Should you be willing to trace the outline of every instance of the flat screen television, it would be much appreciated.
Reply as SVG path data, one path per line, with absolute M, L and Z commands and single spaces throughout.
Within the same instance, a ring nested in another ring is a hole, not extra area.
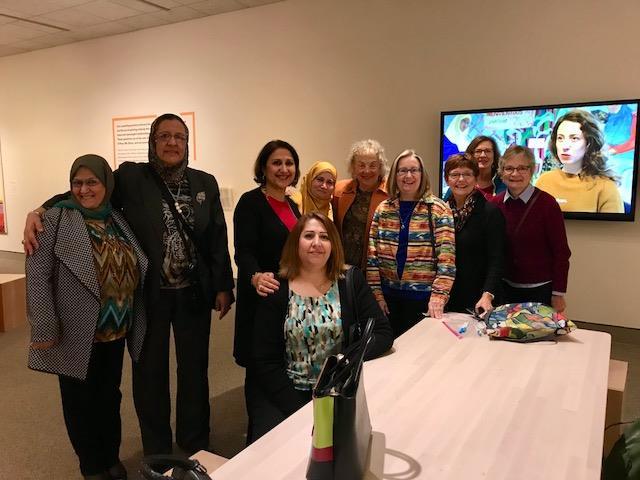
M 637 118 L 640 99 L 536 106 L 450 111 L 441 114 L 440 197 L 446 197 L 449 190 L 444 178 L 444 163 L 451 154 L 465 152 L 474 138 L 481 135 L 493 138 L 502 154 L 510 146 L 516 144 L 532 148 L 536 162 L 531 182 L 555 197 L 566 218 L 579 219 L 633 221 L 635 208 L 639 145 Z M 569 153 L 569 147 L 562 146 L 571 142 L 576 146 L 578 153 Z M 559 126 L 552 144 L 552 136 L 556 122 Z M 574 114 L 563 119 L 566 114 Z

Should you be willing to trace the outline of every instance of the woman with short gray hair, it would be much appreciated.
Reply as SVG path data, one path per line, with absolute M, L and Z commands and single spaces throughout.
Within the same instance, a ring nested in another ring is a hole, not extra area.
M 345 260 L 347 264 L 365 268 L 367 257 L 367 240 L 373 214 L 378 205 L 388 197 L 386 190 L 384 178 L 387 170 L 387 163 L 383 147 L 378 141 L 371 139 L 366 139 L 353 144 L 348 157 L 348 169 L 352 179 L 337 182 L 332 203 L 334 215 L 334 221 L 340 233 L 345 250 Z

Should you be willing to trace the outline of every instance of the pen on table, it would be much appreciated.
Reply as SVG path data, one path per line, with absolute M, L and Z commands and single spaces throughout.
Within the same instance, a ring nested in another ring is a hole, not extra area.
M 442 324 L 455 336 L 459 339 L 462 339 L 462 335 L 461 335 L 452 328 L 444 321 L 442 321 Z

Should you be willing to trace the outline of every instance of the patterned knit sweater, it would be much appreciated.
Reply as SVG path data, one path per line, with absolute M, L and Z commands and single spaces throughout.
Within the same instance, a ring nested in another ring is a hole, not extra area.
M 399 202 L 398 198 L 385 200 L 377 208 L 374 214 L 370 231 L 367 270 L 367 280 L 378 301 L 384 299 L 382 287 L 403 291 L 422 291 L 430 293 L 433 299 L 439 297 L 443 302 L 447 302 L 455 277 L 455 231 L 452 213 L 448 205 L 434 195 L 427 195 L 417 202 L 409 222 L 409 233 L 406 264 L 402 273 L 402 278 L 398 278 L 396 257 L 398 249 L 401 224 L 399 214 Z M 428 215 L 428 203 L 432 206 L 432 222 L 435 229 L 435 258 L 433 257 L 432 236 Z

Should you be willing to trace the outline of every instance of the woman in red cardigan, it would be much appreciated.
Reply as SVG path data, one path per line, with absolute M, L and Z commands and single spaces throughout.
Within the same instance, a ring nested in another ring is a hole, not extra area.
M 506 265 L 504 281 L 504 295 L 507 303 L 526 302 L 540 302 L 550 305 L 558 312 L 563 312 L 566 306 L 564 297 L 567 287 L 570 251 L 567 240 L 563 216 L 558 204 L 551 195 L 535 187 L 530 183 L 535 165 L 534 155 L 529 148 L 516 145 L 508 148 L 500 160 L 499 172 L 507 189 L 492 200 L 500 209 L 505 216 L 507 238 Z

